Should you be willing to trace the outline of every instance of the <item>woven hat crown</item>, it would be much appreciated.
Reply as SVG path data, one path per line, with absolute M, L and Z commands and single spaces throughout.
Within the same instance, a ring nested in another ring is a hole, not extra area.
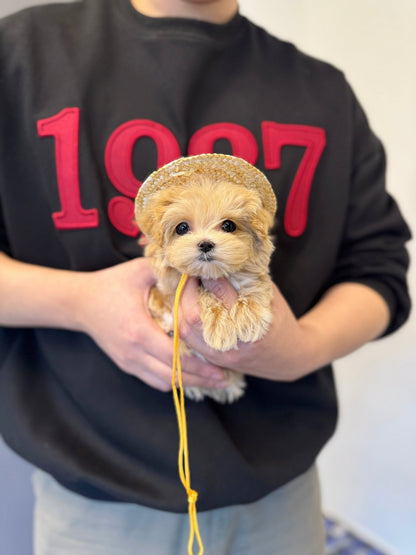
M 217 181 L 225 180 L 245 187 L 258 193 L 262 201 L 263 206 L 273 217 L 276 211 L 277 204 L 274 192 L 270 183 L 262 172 L 244 160 L 235 156 L 215 153 L 180 158 L 163 166 L 151 174 L 143 183 L 138 192 L 135 203 L 136 215 L 144 210 L 152 195 L 170 186 L 181 184 L 185 186 L 192 175 L 205 175 Z

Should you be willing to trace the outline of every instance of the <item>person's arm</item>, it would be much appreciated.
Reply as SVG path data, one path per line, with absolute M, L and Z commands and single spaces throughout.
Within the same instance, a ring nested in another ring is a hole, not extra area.
M 80 324 L 77 320 L 76 312 L 77 306 L 76 302 L 78 289 L 82 287 L 82 273 L 60 270 L 23 263 L 11 258 L 0 251 L 0 325 L 10 327 L 40 327 L 63 328 L 71 330 L 79 329 Z
M 149 385 L 165 392 L 171 389 L 172 341 L 154 322 L 147 309 L 147 300 L 150 287 L 154 284 L 155 279 L 148 260 L 140 258 L 103 270 L 92 272 L 74 272 L 43 267 L 16 261 L 0 251 L 0 325 L 7 327 L 39 327 L 58 328 L 83 332 L 91 336 L 101 349 L 124 371 L 139 378 Z M 222 373 L 218 368 L 195 357 L 183 357 L 183 381 L 186 386 L 206 387 L 221 386 Z
M 390 333 L 402 325 L 409 313 L 410 303 L 406 281 L 406 273 L 409 259 L 404 245 L 410 236 L 409 230 L 395 202 L 385 190 L 385 153 L 381 143 L 371 130 L 364 112 L 351 92 L 352 125 L 354 130 L 348 208 L 343 235 L 339 250 L 325 294 L 315 306 L 297 320 L 283 296 L 276 286 L 273 304 L 274 320 L 270 330 L 262 340 L 254 344 L 241 344 L 239 350 L 221 354 L 210 351 L 204 343 L 200 331 L 199 311 L 196 306 L 196 283 L 191 281 L 186 287 L 182 301 L 183 312 L 182 337 L 192 347 L 199 351 L 213 363 L 227 366 L 248 374 L 278 380 L 294 380 L 355 350 L 369 341 L 385 333 Z M 235 293 L 226 280 L 204 284 L 230 306 L 235 298 Z
M 181 304 L 182 313 L 181 326 L 181 336 L 186 343 L 203 354 L 211 362 L 254 376 L 274 380 L 293 381 L 357 349 L 364 344 L 382 334 L 389 322 L 390 315 L 388 306 L 382 296 L 372 289 L 358 283 L 343 283 L 332 287 L 315 307 L 297 320 L 276 286 L 273 303 L 274 319 L 270 330 L 262 340 L 252 344 L 240 343 L 238 350 L 221 353 L 211 350 L 203 341 L 196 296 L 198 284 L 191 279 L 185 288 Z M 225 280 L 216 283 L 206 282 L 206 287 L 212 291 L 230 307 L 234 301 L 236 294 L 231 285 Z
M 337 284 L 330 288 L 316 306 L 299 319 L 299 325 L 309 336 L 313 352 L 312 366 L 319 367 L 353 352 L 365 344 L 383 335 L 389 325 L 391 316 L 388 304 L 382 296 L 374 289 L 361 283 L 348 282 Z

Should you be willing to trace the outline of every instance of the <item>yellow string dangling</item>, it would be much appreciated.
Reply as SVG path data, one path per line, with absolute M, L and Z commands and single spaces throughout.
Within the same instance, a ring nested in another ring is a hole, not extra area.
M 179 443 L 178 464 L 179 476 L 188 496 L 188 510 L 190 522 L 190 533 L 188 545 L 188 555 L 193 555 L 193 544 L 196 537 L 200 550 L 198 555 L 203 555 L 204 550 L 199 530 L 197 516 L 196 503 L 198 496 L 197 492 L 191 489 L 188 441 L 184 393 L 182 381 L 182 376 L 179 347 L 178 317 L 179 303 L 180 297 L 184 286 L 188 278 L 187 274 L 183 274 L 179 282 L 176 292 L 174 306 L 174 324 L 173 347 L 172 382 L 172 389 L 179 430 Z M 176 376 L 178 379 L 179 395 L 176 384 Z

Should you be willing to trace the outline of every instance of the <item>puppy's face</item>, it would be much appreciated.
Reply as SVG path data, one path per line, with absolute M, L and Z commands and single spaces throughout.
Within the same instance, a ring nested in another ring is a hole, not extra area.
M 272 247 L 268 235 L 268 230 L 271 224 L 271 216 L 262 208 L 261 201 L 256 193 L 236 184 L 224 182 L 215 182 L 205 178 L 197 177 L 185 187 L 173 186 L 154 194 L 144 211 L 138 219 L 139 226 L 153 245 L 152 251 L 166 267 L 172 267 L 183 273 L 207 279 L 216 279 L 243 270 L 250 264 L 263 265 L 261 257 L 262 252 L 267 266 Z

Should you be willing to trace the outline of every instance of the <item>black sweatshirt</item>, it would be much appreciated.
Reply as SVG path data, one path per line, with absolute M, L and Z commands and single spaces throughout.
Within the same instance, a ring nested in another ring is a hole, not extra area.
M 0 21 L 0 249 L 20 261 L 76 271 L 89 271 L 114 265 L 142 254 L 132 222 L 133 200 L 141 183 L 152 170 L 182 155 L 214 151 L 241 156 L 265 172 L 278 197 L 276 249 L 271 265 L 272 275 L 297 317 L 308 311 L 331 285 L 349 280 L 375 288 L 386 300 L 392 313 L 388 334 L 404 323 L 410 307 L 406 285 L 408 259 L 404 245 L 410 233 L 395 203 L 384 188 L 385 158 L 382 146 L 369 127 L 365 115 L 340 71 L 305 55 L 290 44 L 278 40 L 239 15 L 224 26 L 184 19 L 149 19 L 135 12 L 128 0 L 87 0 L 29 9 Z M 63 330 L 0 328 L 0 430 L 5 440 L 18 454 L 54 475 L 64 486 L 91 498 L 132 502 L 175 512 L 187 511 L 185 496 L 177 474 L 178 433 L 171 393 L 161 393 L 119 370 L 86 334 Z M 336 428 L 337 406 L 332 370 L 328 366 L 290 384 L 249 377 L 247 392 L 240 401 L 225 407 L 210 400 L 186 403 L 193 486 L 199 493 L 198 510 L 254 501 L 307 470 Z

